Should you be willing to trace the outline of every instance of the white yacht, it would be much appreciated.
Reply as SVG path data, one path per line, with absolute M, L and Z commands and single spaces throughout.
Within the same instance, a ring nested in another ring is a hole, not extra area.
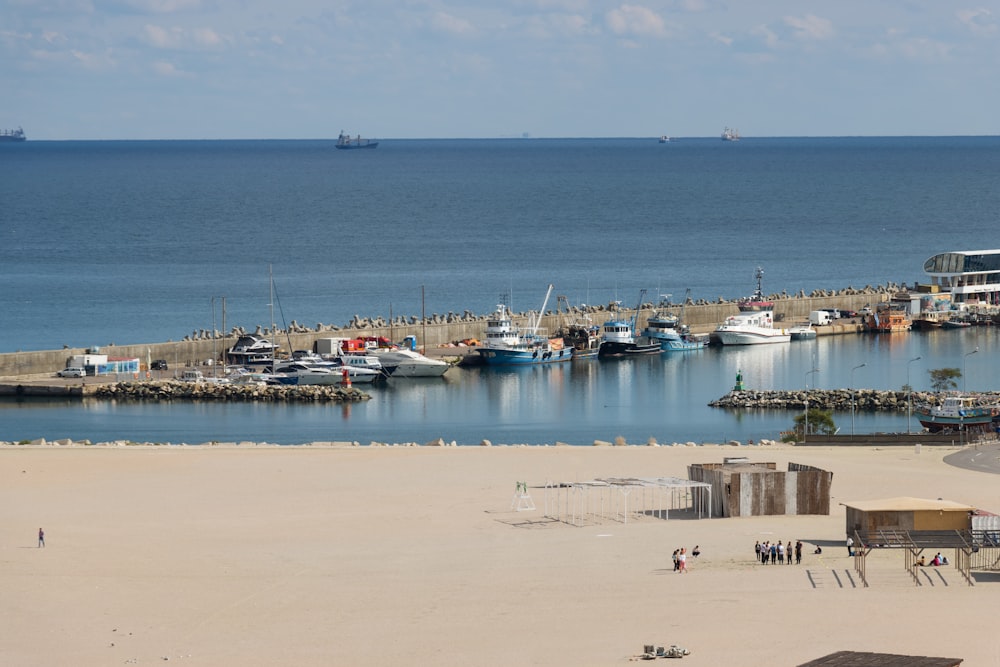
M 432 359 L 412 350 L 401 348 L 380 350 L 376 355 L 386 373 L 393 377 L 440 377 L 452 367 L 447 362 L 437 359 Z

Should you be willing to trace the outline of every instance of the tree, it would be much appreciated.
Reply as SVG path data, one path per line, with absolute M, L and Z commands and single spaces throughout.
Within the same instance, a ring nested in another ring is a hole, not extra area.
M 823 435 L 831 435 L 836 433 L 837 429 L 832 416 L 832 411 L 828 411 L 816 408 L 812 408 L 808 410 L 808 433 L 804 435 L 818 434 Z M 794 417 L 794 431 L 798 437 L 801 437 L 805 428 L 806 414 L 800 414 Z
M 938 392 L 946 391 L 957 388 L 957 379 L 962 377 L 962 372 L 957 368 L 942 368 L 940 369 L 932 369 L 928 371 L 930 378 L 930 382 L 932 389 Z

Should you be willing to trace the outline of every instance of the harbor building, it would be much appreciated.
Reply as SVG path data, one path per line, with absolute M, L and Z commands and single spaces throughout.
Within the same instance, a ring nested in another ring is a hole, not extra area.
M 1000 305 L 1000 249 L 988 250 L 954 251 L 937 254 L 926 260 L 924 264 L 924 272 L 930 276 L 931 282 L 927 291 L 936 295 L 936 298 L 950 301 L 953 307 L 962 307 L 983 305 L 994 306 Z

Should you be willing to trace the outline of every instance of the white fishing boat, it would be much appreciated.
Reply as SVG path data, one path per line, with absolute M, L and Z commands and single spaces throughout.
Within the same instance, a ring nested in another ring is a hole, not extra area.
M 763 271 L 759 266 L 755 272 L 757 286 L 753 295 L 738 301 L 739 313 L 729 317 L 715 329 L 714 334 L 722 345 L 742 345 L 790 342 L 791 336 L 787 329 L 775 327 L 773 307 L 774 303 L 764 297 L 761 286 Z

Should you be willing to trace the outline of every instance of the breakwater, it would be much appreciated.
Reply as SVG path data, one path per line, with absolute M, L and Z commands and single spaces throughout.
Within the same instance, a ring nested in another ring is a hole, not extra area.
M 97 398 L 127 401 L 183 401 L 254 402 L 324 402 L 343 403 L 358 402 L 371 399 L 371 395 L 354 388 L 315 385 L 299 386 L 271 385 L 246 385 L 223 383 L 197 382 L 158 381 L 154 382 L 120 382 L 90 386 L 86 395 Z
M 286 329 L 273 331 L 261 326 L 249 329 L 238 326 L 227 332 L 196 330 L 179 341 L 129 344 L 93 342 L 104 353 L 117 358 L 139 358 L 144 368 L 149 359 L 164 359 L 173 368 L 204 365 L 208 360 L 219 360 L 227 348 L 232 346 L 242 331 L 273 337 L 280 346 L 289 350 L 311 348 L 316 339 L 328 337 L 384 336 L 398 341 L 409 335 L 416 336 L 426 350 L 452 345 L 457 341 L 481 338 L 489 314 L 479 315 L 467 311 L 463 313 L 434 314 L 424 318 L 399 316 L 390 320 L 380 317 L 355 317 L 343 327 L 320 323 L 313 327 L 302 325 L 293 320 Z M 900 289 L 896 284 L 859 289 L 823 290 L 808 294 L 790 295 L 784 292 L 767 295 L 775 304 L 775 317 L 778 322 L 805 321 L 810 311 L 826 308 L 841 308 L 859 310 L 866 305 L 887 301 Z M 60 350 L 20 351 L 0 354 L 0 378 L 53 372 L 64 367 L 69 356 L 86 354 L 91 347 L 66 347 Z M 683 306 L 684 319 L 696 333 L 709 332 L 728 317 L 738 312 L 737 301 L 720 298 L 716 300 L 688 300 Z M 597 326 L 622 313 L 622 306 L 614 303 L 604 306 L 570 307 L 562 312 L 548 311 L 541 317 L 541 327 L 553 332 L 572 321 L 586 318 Z M 640 310 L 638 321 L 640 329 L 653 311 L 655 304 L 645 303 Z M 852 333 L 861 329 L 858 324 L 830 326 L 830 333 Z M 534 311 L 513 314 L 514 321 L 523 326 L 535 315 Z M 679 315 L 683 304 L 676 304 L 671 310 Z
M 850 411 L 852 407 L 852 391 L 845 389 L 821 390 L 821 389 L 808 390 L 777 391 L 757 390 L 733 390 L 708 405 L 712 407 L 735 409 L 767 409 L 804 410 L 807 400 L 809 408 L 836 411 Z M 853 392 L 854 410 L 860 412 L 906 412 L 908 405 L 936 404 L 943 395 L 931 392 L 912 392 L 908 400 L 908 393 L 904 391 L 887 391 L 867 389 L 858 389 Z M 982 392 L 971 395 L 977 405 L 994 405 L 1000 402 L 1000 392 Z

